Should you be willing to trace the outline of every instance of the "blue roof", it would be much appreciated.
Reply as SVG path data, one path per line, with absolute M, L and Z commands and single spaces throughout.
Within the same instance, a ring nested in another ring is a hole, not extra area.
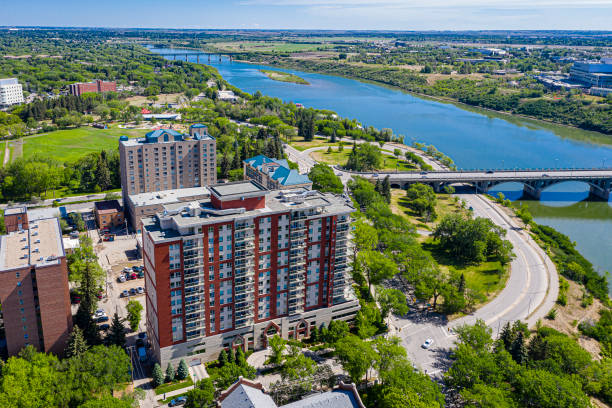
M 302 175 L 296 170 L 290 169 L 286 159 L 273 159 L 263 155 L 259 155 L 245 160 L 246 163 L 262 172 L 262 165 L 274 163 L 278 165 L 272 173 L 268 172 L 269 177 L 273 180 L 278 181 L 282 186 L 296 185 L 310 183 L 310 179 L 306 175 Z
M 183 135 L 175 130 L 169 129 L 159 129 L 150 132 L 146 134 L 145 138 L 147 143 L 156 143 L 160 140 L 158 139 L 162 137 L 162 141 L 166 141 L 177 140 L 179 141 L 183 139 Z
M 207 126 L 203 124 L 197 123 L 195 124 L 193 124 L 189 127 L 192 128 L 207 128 Z

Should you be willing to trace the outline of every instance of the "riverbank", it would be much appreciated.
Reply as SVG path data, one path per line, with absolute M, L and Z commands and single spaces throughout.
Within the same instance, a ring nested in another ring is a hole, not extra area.
M 509 117 L 514 117 L 533 121 L 541 124 L 565 127 L 569 129 L 575 129 L 594 133 L 594 138 L 598 139 L 598 143 L 612 145 L 612 130 L 609 134 L 602 132 L 599 125 L 593 126 L 578 126 L 572 123 L 566 123 L 556 120 L 544 118 L 517 112 L 511 112 L 504 110 L 499 110 L 478 104 L 471 104 L 452 97 L 437 95 L 430 93 L 418 91 L 418 87 L 426 86 L 424 84 L 416 83 L 414 84 L 408 80 L 409 85 L 401 86 L 397 83 L 401 81 L 391 75 L 386 76 L 386 80 L 369 76 L 365 76 L 365 68 L 340 64 L 339 67 L 349 67 L 355 69 L 352 71 L 337 72 L 339 69 L 334 70 L 324 69 L 314 61 L 293 60 L 289 61 L 276 59 L 273 61 L 236 60 L 238 61 L 297 70 L 319 74 L 336 76 L 384 86 L 403 91 L 417 97 L 429 99 L 444 103 L 451 103 L 463 107 L 476 108 L 480 110 L 502 115 Z M 560 112 L 552 117 L 559 118 L 568 112 Z M 405 73 L 406 77 L 410 78 L 417 75 L 415 73 Z M 386 73 L 394 67 L 389 67 Z M 605 121 L 606 116 L 604 112 L 603 119 Z M 361 75 L 353 74 L 358 71 Z M 429 86 L 432 92 L 434 88 Z M 559 103 L 562 101 L 556 101 L 553 103 Z M 541 100 L 548 102 L 548 100 L 542 99 Z M 598 129 L 593 129 L 593 127 L 598 127 Z
M 283 82 L 293 83 L 303 85 L 310 85 L 308 81 L 296 75 L 279 71 L 273 70 L 259 69 L 259 71 L 266 75 L 270 79 L 278 81 Z

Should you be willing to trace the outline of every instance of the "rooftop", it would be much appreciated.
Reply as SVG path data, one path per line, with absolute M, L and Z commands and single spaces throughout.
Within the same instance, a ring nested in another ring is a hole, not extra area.
M 246 181 L 240 181 L 229 183 L 218 184 L 210 187 L 212 193 L 221 198 L 222 196 L 223 198 L 230 197 L 236 195 L 242 195 L 251 193 L 260 192 L 266 191 L 266 189 L 253 181 L 248 180 Z
M 106 201 L 102 201 L 96 202 L 94 203 L 95 209 L 99 212 L 120 212 L 123 210 L 121 205 L 118 200 L 110 200 Z
M 27 212 L 27 208 L 24 206 L 18 206 L 20 207 L 16 207 L 6 208 L 4 212 L 4 216 L 15 215 L 20 214 L 24 214 Z
M 169 204 L 184 201 L 189 201 L 186 199 L 199 197 L 204 198 L 210 196 L 210 191 L 205 187 L 195 187 L 191 188 L 177 189 L 143 193 L 134 195 L 129 195 L 129 199 L 134 207 L 144 206 Z
M 13 85 L 18 84 L 18 79 L 16 78 L 6 78 L 4 79 L 0 79 L 0 85 Z
M 269 158 L 263 155 L 259 155 L 245 160 L 244 162 L 260 171 L 267 174 L 271 178 L 284 186 L 306 184 L 311 182 L 308 176 L 299 174 L 298 170 L 290 169 L 288 162 L 284 159 Z
M 348 214 L 354 211 L 351 202 L 344 197 L 329 193 L 322 193 L 315 190 L 299 189 L 279 190 L 271 191 L 265 190 L 265 207 L 251 210 L 244 208 L 231 208 L 222 210 L 214 208 L 210 199 L 196 200 L 189 202 L 175 203 L 164 205 L 164 210 L 155 217 L 146 218 L 142 220 L 144 229 L 149 232 L 155 241 L 162 241 L 180 236 L 182 230 L 184 235 L 188 235 L 188 228 L 225 222 L 235 222 L 239 220 L 276 214 L 299 211 L 303 211 L 306 216 L 315 216 L 319 217 L 327 215 Z M 232 182 L 224 187 L 231 186 Z
M 59 263 L 57 258 L 65 256 L 60 226 L 58 218 L 47 218 L 29 222 L 29 229 L 20 231 L 16 231 L 0 237 L 0 271 L 8 270 L 18 268 L 23 268 L 35 265 L 40 267 Z
M 197 134 L 193 136 L 182 134 L 172 129 L 157 129 L 146 134 L 144 138 L 134 138 L 120 137 L 119 142 L 120 143 L 126 146 L 135 146 L 141 144 L 166 143 L 171 143 L 179 141 L 202 140 L 214 140 L 214 138 L 206 133 L 202 135 Z M 153 117 L 154 115 L 142 115 Z M 162 116 L 157 115 L 158 119 Z M 170 116 L 174 116 L 174 114 L 169 114 Z

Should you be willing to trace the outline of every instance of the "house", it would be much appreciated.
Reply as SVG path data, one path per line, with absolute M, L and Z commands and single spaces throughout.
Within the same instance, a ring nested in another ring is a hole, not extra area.
M 118 200 L 110 200 L 108 201 L 94 202 L 94 216 L 99 229 L 109 229 L 113 227 L 120 227 L 124 225 L 124 216 L 123 209 Z

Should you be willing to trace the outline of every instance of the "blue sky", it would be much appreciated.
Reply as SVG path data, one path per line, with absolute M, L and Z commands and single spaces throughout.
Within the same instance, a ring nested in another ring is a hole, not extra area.
M 40 25 L 45 26 L 145 27 L 156 28 L 244 28 L 248 29 L 271 28 L 302 29 L 459 30 L 468 29 L 559 29 L 612 30 L 612 0 L 220 0 L 216 1 L 206 0 L 40 0 L 11 1 L 6 0 L 1 7 L 0 26 Z

